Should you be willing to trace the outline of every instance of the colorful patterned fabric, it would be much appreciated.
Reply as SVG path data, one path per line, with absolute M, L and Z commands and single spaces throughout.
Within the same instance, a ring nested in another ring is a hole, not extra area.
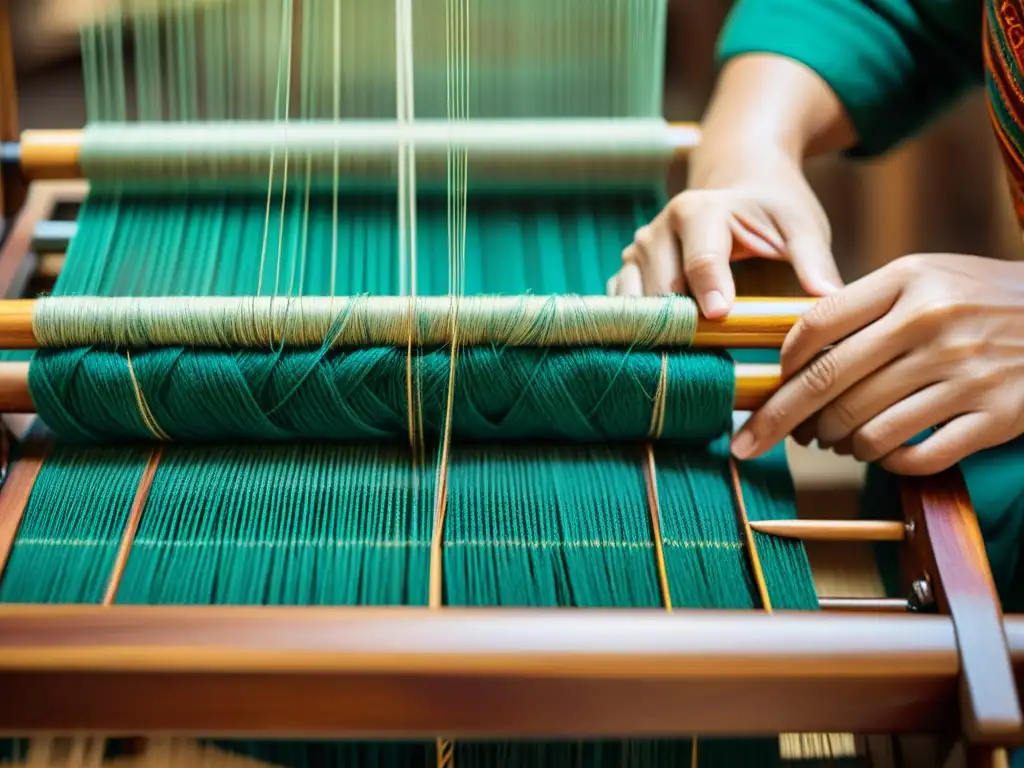
M 989 112 L 996 137 L 1004 161 L 1014 207 L 1020 222 L 1024 226 L 1024 76 L 1024 2 L 1020 0 L 986 0 L 983 23 L 983 46 L 986 75 L 985 80 Z

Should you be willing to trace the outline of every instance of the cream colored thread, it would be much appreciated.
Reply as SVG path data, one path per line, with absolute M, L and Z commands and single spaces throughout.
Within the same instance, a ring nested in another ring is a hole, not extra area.
M 287 181 L 287 129 L 288 104 L 290 100 L 291 44 L 291 0 L 282 0 L 280 24 L 281 28 L 275 96 L 275 114 L 280 107 L 282 78 L 284 74 L 283 60 L 287 57 L 288 83 L 286 87 L 289 95 L 286 100 L 284 134 L 283 139 L 285 143 L 284 184 L 282 191 L 282 214 L 285 202 Z M 267 183 L 267 193 L 264 228 L 261 250 L 259 275 L 257 287 L 257 295 L 261 294 L 269 237 L 269 226 L 277 145 L 276 140 L 271 142 L 269 150 L 269 163 Z M 282 232 L 284 219 L 282 215 Z
M 338 214 L 340 158 L 340 141 L 335 134 L 332 149 L 332 188 L 333 192 L 332 213 L 331 272 L 330 296 L 334 298 L 336 287 L 338 251 Z M 334 0 L 333 31 L 333 121 L 334 125 L 338 124 L 340 119 L 341 28 L 341 0 Z M 311 150 L 309 156 L 314 157 Z
M 111 180 L 138 179 L 141 159 L 145 161 L 146 179 L 161 180 L 216 178 L 226 181 L 262 181 L 284 169 L 280 147 L 286 131 L 289 146 L 310 156 L 315 176 L 331 177 L 336 163 L 341 179 L 379 181 L 382 167 L 393 163 L 402 141 L 415 148 L 419 180 L 443 182 L 446 177 L 448 147 L 454 144 L 469 151 L 468 166 L 474 185 L 494 186 L 554 183 L 566 188 L 586 188 L 598 182 L 649 187 L 652 172 L 661 174 L 672 157 L 672 134 L 663 118 L 516 120 L 471 120 L 425 119 L 403 126 L 395 120 L 314 120 L 298 122 L 244 121 L 160 124 L 91 124 L 83 130 L 82 169 L 85 178 Z M 516 162 L 525 155 L 533 158 L 531 163 Z M 210 156 L 218 158 L 215 166 L 209 163 Z
M 383 296 L 271 298 L 267 297 L 193 297 L 186 302 L 170 297 L 45 297 L 34 301 L 32 322 L 34 335 L 41 347 L 71 347 L 98 344 L 133 347 L 183 345 L 210 347 L 266 347 L 282 343 L 276 320 L 289 318 L 289 344 L 318 347 L 336 330 L 330 346 L 405 346 L 409 343 L 410 301 L 419 345 L 444 345 L 457 336 L 460 345 L 557 346 L 628 345 L 634 348 L 685 347 L 692 342 L 697 320 L 695 304 L 685 297 L 554 296 L 387 297 Z

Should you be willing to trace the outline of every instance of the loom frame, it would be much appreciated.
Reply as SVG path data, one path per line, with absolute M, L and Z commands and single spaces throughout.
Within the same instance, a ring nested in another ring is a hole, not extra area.
M 973 510 L 959 474 L 955 470 L 934 477 L 904 479 L 908 592 L 924 583 L 943 615 L 896 615 L 903 601 L 835 600 L 821 613 L 575 611 L 567 612 L 446 609 L 151 607 L 119 606 L 0 606 L 0 686 L 14 694 L 0 701 L 0 732 L 183 732 L 206 735 L 270 734 L 281 737 L 356 735 L 403 738 L 441 733 L 464 738 L 734 734 L 738 701 L 751 732 L 822 731 L 912 733 L 960 730 L 979 743 L 1016 744 L 1024 734 L 1008 712 L 1024 679 L 1024 616 L 1001 616 Z M 51 263 L 31 252 L 33 232 L 62 205 L 80 202 L 88 188 L 84 181 L 34 181 L 0 253 L 0 296 L 15 298 Z M 32 483 L 14 472 L 0 491 L 0 565 L 5 561 Z M 530 706 L 485 708 L 480 701 L 528 701 Z M 758 637 L 760 649 L 734 643 L 734 637 Z M 268 689 L 276 692 L 272 704 L 251 706 Z M 641 625 L 652 634 L 639 644 L 631 631 Z M 978 627 L 968 642 L 957 631 L 962 625 Z M 404 633 L 416 641 L 388 645 L 388 639 Z M 558 717 L 539 703 L 558 704 Z M 411 710 L 408 701 L 430 702 Z
M 820 730 L 893 733 L 962 731 L 973 744 L 1007 746 L 1024 740 L 1017 689 L 1024 680 L 1024 615 L 1002 617 L 973 509 L 958 472 L 904 480 L 902 491 L 907 524 L 907 584 L 933 600 L 939 615 L 896 615 L 866 601 L 855 612 L 783 613 L 684 611 L 530 611 L 441 609 L 149 607 L 0 605 L 0 731 L 15 734 L 94 731 L 116 734 L 186 732 L 190 735 L 472 737 L 735 735 L 735 722 L 745 721 L 749 734 Z M 5 218 L 15 221 L 0 246 L 0 297 L 19 297 L 41 265 L 29 248 L 37 223 L 51 219 L 58 203 L 80 201 L 87 186 L 76 178 L 79 132 L 19 132 L 8 0 L 0 0 L 0 236 Z M 0 572 L 34 481 L 15 469 L 0 490 Z M 972 766 L 997 765 L 1006 754 L 987 747 L 971 752 Z M 695 126 L 676 126 L 681 156 L 700 139 Z

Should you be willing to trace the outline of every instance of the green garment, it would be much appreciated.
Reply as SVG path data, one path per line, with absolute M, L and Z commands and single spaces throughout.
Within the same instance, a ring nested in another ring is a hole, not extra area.
M 739 55 L 751 53 L 773 53 L 799 61 L 823 77 L 844 104 L 861 140 L 853 155 L 870 156 L 883 153 L 921 129 L 971 87 L 983 83 L 981 35 L 982 0 L 737 0 L 721 37 L 719 55 L 722 62 Z

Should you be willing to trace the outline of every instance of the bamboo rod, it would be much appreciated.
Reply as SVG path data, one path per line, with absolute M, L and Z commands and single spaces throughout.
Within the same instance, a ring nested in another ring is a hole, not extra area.
M 801 520 L 751 521 L 751 527 L 761 533 L 780 537 L 810 541 L 903 541 L 906 533 L 906 523 L 897 521 L 867 520 Z
M 734 409 L 740 411 L 750 411 L 758 409 L 778 387 L 780 380 L 780 366 L 764 364 L 737 364 Z M 0 413 L 35 413 L 35 408 L 28 386 L 29 362 L 0 362 Z
M 738 298 L 729 316 L 721 320 L 700 319 L 691 346 L 703 348 L 779 348 L 800 315 L 814 303 L 812 299 L 760 298 Z M 0 349 L 36 349 L 39 345 L 32 326 L 36 299 L 0 300 Z M 304 313 L 303 306 L 322 312 L 337 312 L 345 298 L 332 299 L 308 297 L 301 299 L 277 302 L 272 305 L 283 319 L 289 312 L 293 316 Z M 254 311 L 253 299 L 249 297 L 231 298 L 205 298 L 192 303 L 185 311 L 201 312 L 210 306 L 222 313 L 228 311 L 236 301 L 240 311 Z M 173 303 L 176 313 L 181 311 L 181 299 L 152 298 L 131 300 L 133 313 L 137 316 L 149 306 L 155 312 L 167 312 Z M 382 304 L 395 297 L 371 297 L 360 301 L 365 306 L 376 303 Z M 518 306 L 522 304 L 523 299 L 512 297 L 499 297 L 494 300 Z M 591 297 L 598 302 L 614 302 L 618 300 L 602 297 Z M 437 297 L 437 301 L 448 305 L 447 297 Z M 531 297 L 538 302 L 548 301 L 546 297 Z M 419 302 L 425 305 L 433 299 L 421 298 Z M 126 301 L 122 299 L 109 299 L 112 303 Z M 182 339 L 179 343 L 188 343 L 190 339 Z
M 83 131 L 79 129 L 62 130 L 26 130 L 21 133 L 17 153 L 22 173 L 27 179 L 72 179 L 81 177 L 80 158 L 83 142 Z M 671 123 L 666 134 L 673 148 L 673 162 L 680 162 L 700 143 L 700 126 L 692 123 Z
M 844 612 L 863 612 L 896 613 L 909 611 L 909 604 L 907 600 L 902 598 L 847 597 L 821 597 L 818 601 L 820 610 Z

